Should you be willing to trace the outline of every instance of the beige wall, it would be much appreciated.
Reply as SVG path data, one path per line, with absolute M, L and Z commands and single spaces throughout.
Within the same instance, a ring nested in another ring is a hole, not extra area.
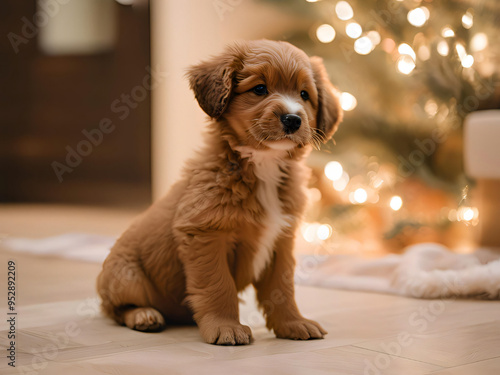
M 279 38 L 286 24 L 301 22 L 300 20 L 292 20 L 273 7 L 250 0 L 223 0 L 218 2 L 210 0 L 152 0 L 151 12 L 152 32 L 152 67 L 169 74 L 152 93 L 152 151 L 153 199 L 159 199 L 177 179 L 183 163 L 201 143 L 201 133 L 204 127 L 206 117 L 195 101 L 184 75 L 187 67 L 212 54 L 218 53 L 226 44 L 236 39 Z M 217 4 L 226 4 L 223 8 L 217 8 Z

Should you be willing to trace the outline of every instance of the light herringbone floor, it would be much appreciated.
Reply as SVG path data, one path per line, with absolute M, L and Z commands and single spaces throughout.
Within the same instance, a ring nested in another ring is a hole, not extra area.
M 3 353 L 0 362 L 0 373 L 5 374 L 213 374 L 398 374 L 500 375 L 500 302 L 468 300 L 417 300 L 393 296 L 303 287 L 297 287 L 298 304 L 305 315 L 319 321 L 330 332 L 324 340 L 301 342 L 277 339 L 265 329 L 261 315 L 256 311 L 251 290 L 245 293 L 241 307 L 241 320 L 252 327 L 256 341 L 251 346 L 219 347 L 202 343 L 196 327 L 170 327 L 162 333 L 149 334 L 132 331 L 114 324 L 100 315 L 94 285 L 100 266 L 95 264 L 9 253 L 3 250 L 0 254 L 0 275 L 4 281 L 7 259 L 16 259 L 18 277 L 17 368 L 10 368 Z M 117 234 L 126 227 L 135 212 L 70 207 L 10 206 L 0 208 L 0 232 L 4 234 L 31 236 L 51 235 L 71 231 Z M 8 342 L 5 307 L 6 289 L 3 282 L 0 294 L 2 310 L 0 339 L 3 347 Z

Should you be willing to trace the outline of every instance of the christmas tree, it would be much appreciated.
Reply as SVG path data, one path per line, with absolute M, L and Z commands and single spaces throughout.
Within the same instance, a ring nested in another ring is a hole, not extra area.
M 327 0 L 262 0 L 275 5 L 284 11 L 297 13 L 305 22 L 291 26 L 283 38 L 313 55 L 322 56 L 333 83 L 341 93 L 341 101 L 345 114 L 344 121 L 332 142 L 313 154 L 310 160 L 314 175 L 309 192 L 312 203 L 302 230 L 303 240 L 327 249 L 344 247 L 361 251 L 387 249 L 398 251 L 412 242 L 436 241 L 454 248 L 467 246 L 468 228 L 478 223 L 478 212 L 467 197 L 468 187 L 474 184 L 464 176 L 462 161 L 462 125 L 468 113 L 479 110 L 500 108 L 500 37 L 497 26 L 500 21 L 500 3 L 495 1 L 456 0 L 452 1 L 424 0 L 331 1 Z

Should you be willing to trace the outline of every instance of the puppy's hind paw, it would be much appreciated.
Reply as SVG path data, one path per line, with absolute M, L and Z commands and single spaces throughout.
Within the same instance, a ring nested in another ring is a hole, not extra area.
M 165 321 L 163 317 L 160 312 L 155 309 L 151 307 L 140 307 L 129 310 L 125 314 L 125 322 L 126 326 L 132 329 L 145 332 L 157 332 L 162 330 L 165 326 Z

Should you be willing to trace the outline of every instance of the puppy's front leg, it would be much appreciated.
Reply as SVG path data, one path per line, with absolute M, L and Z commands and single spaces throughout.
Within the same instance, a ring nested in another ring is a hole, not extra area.
M 289 236 L 284 236 L 277 241 L 275 248 L 275 256 L 272 263 L 265 271 L 260 280 L 254 283 L 257 293 L 257 298 L 260 306 L 263 310 L 267 323 L 267 328 L 272 329 L 278 338 L 285 338 L 299 340 L 303 340 L 321 338 L 327 333 L 319 324 L 311 320 L 304 318 L 300 313 L 296 304 L 294 294 L 294 282 L 293 278 L 294 272 L 295 262 L 292 251 L 293 247 L 293 237 Z
M 199 233 L 188 238 L 181 249 L 181 257 L 184 264 L 186 279 L 187 300 L 194 313 L 194 319 L 199 327 L 201 335 L 207 343 L 223 345 L 249 344 L 253 336 L 249 327 L 240 324 L 239 319 L 238 299 L 235 283 L 228 266 L 227 255 L 232 242 L 228 234 L 220 232 L 212 232 L 210 233 Z

